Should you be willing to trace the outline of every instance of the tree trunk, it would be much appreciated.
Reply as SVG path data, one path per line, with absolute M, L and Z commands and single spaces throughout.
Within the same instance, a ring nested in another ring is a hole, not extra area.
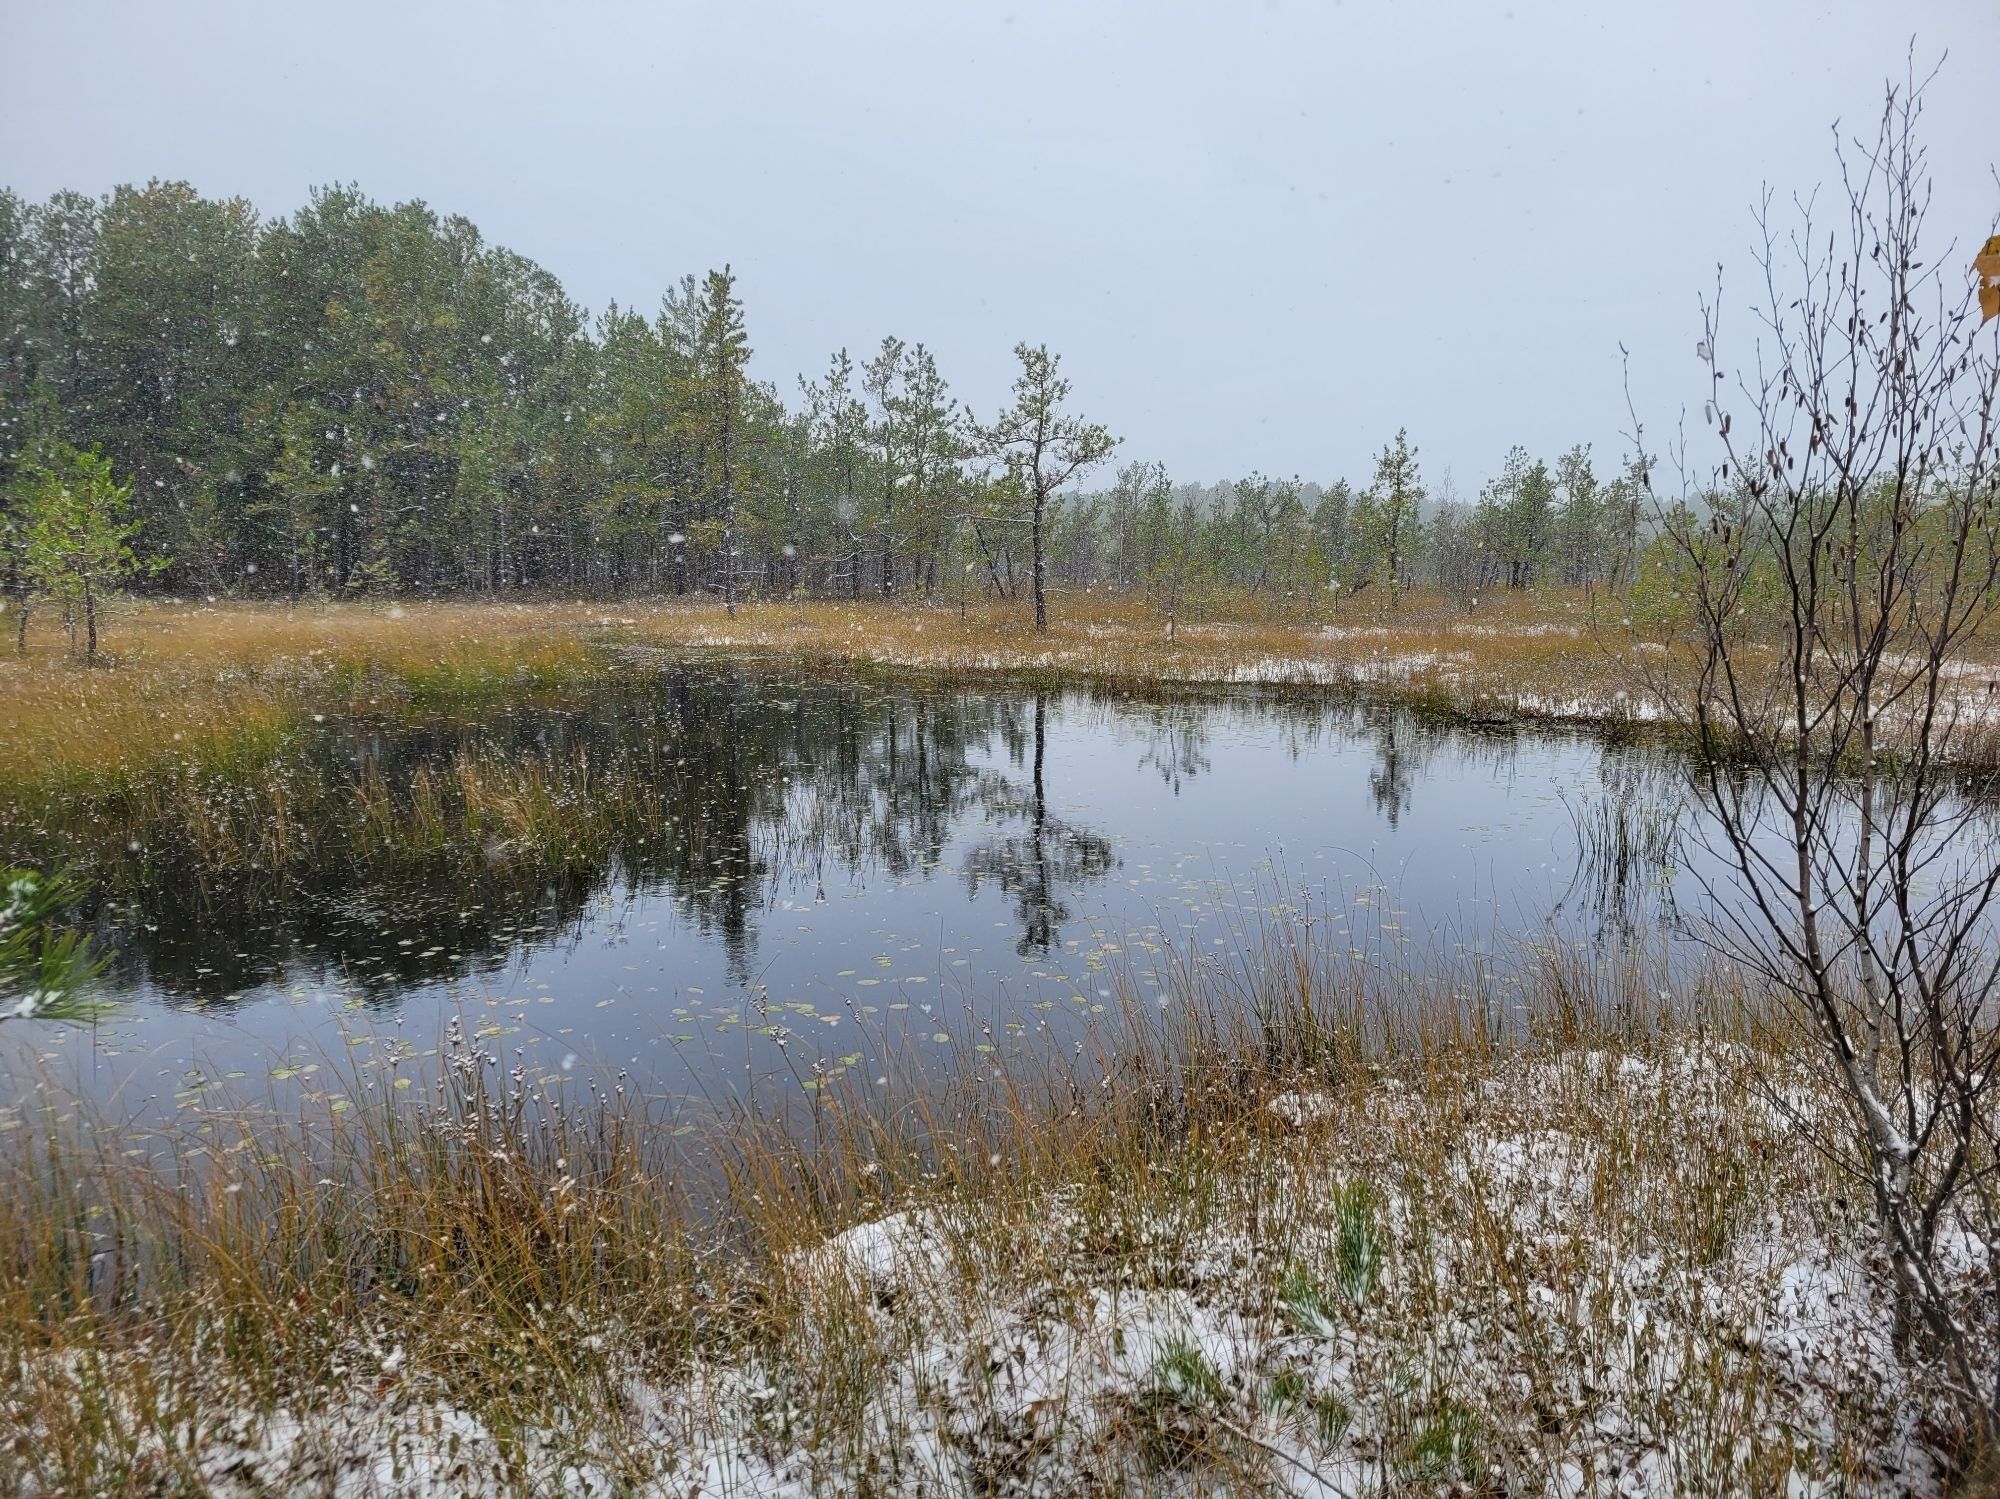
M 84 597 L 86 628 L 86 656 L 87 662 L 94 664 L 97 651 L 97 632 L 94 590 L 90 579 L 86 576 Z
M 972 521 L 972 528 L 986 566 L 991 585 L 996 596 L 1003 598 L 1008 597 L 1008 591 L 1002 582 L 997 560 L 976 517 Z
M 725 606 L 727 615 L 733 619 L 735 612 L 735 523 L 737 516 L 737 500 L 734 489 L 732 411 L 725 405 L 721 435 L 721 468 L 724 511 L 723 556 Z
M 1044 526 L 1046 498 L 1038 485 L 1034 497 L 1032 529 L 1032 580 L 1036 628 L 1038 632 L 1047 632 L 1047 617 L 1045 595 L 1045 571 Z

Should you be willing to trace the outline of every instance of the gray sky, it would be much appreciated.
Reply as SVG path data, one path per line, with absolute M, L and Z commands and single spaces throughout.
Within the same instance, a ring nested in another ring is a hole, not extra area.
M 1833 118 L 1866 126 L 1914 36 L 1920 61 L 1951 55 L 1929 99 L 1935 223 L 1970 253 L 2000 207 L 1993 174 L 2000 10 L 1993 0 L 1613 4 L 1103 3 L 582 4 L 0 0 L 0 181 L 29 196 L 170 177 L 284 215 L 316 184 L 352 180 L 384 202 L 418 196 L 548 267 L 593 311 L 612 299 L 650 311 L 671 279 L 729 260 L 739 271 L 759 373 L 789 394 L 841 344 L 860 354 L 889 332 L 931 344 L 956 392 L 986 415 L 1005 393 L 1015 341 L 1045 341 L 1062 354 L 1082 409 L 1184 480 L 1266 473 L 1364 480 L 1383 440 L 1407 424 L 1432 481 L 1447 464 L 1469 493 L 1518 441 L 1545 458 L 1581 439 L 1613 467 L 1626 423 L 1617 345 L 1630 345 L 1642 411 L 1656 432 L 1702 396 L 1695 300 L 1721 260 L 1748 294 L 1752 204 L 1763 181 L 1804 188 L 1830 178 Z

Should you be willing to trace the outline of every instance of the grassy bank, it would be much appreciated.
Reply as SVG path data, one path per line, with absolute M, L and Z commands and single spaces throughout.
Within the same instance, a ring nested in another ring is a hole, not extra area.
M 474 705 L 495 693 L 552 684 L 599 667 L 589 641 L 616 621 L 581 606 L 426 605 L 301 607 L 184 605 L 161 602 L 124 605 L 109 616 L 104 666 L 85 670 L 54 633 L 32 635 L 27 655 L 0 654 L 0 736 L 13 782 L 98 776 L 222 750 L 231 743 L 278 731 L 306 718 L 387 705 L 423 713 Z
M 1233 684 L 1368 689 L 1447 716 L 1626 725 L 1656 716 L 1635 685 L 1637 664 L 1671 675 L 1678 659 L 1670 630 L 1634 625 L 1615 600 L 1581 591 L 1506 591 L 1473 604 L 1418 590 L 1397 604 L 1302 613 L 1277 601 L 1239 600 L 1175 630 L 1145 601 L 1085 595 L 1066 598 L 1046 634 L 1035 633 L 1027 610 L 1008 603 L 958 607 L 910 601 L 744 603 L 731 615 L 710 601 L 524 602 L 260 605 L 127 604 L 107 627 L 110 669 L 83 671 L 63 651 L 60 635 L 38 634 L 27 657 L 0 656 L 0 733 L 13 779 L 127 770 L 250 732 L 275 730 L 307 713 L 390 707 L 420 712 L 465 709 L 492 695 L 605 670 L 606 646 L 914 672 L 937 677 L 1139 689 Z M 1988 641 L 1961 671 L 1970 736 L 2000 727 L 2000 640 Z
M 995 1065 L 967 1020 L 952 1071 L 856 1078 L 791 1117 L 668 1115 L 628 1088 L 582 1097 L 458 1037 L 411 1065 L 410 1089 L 354 1087 L 344 1114 L 199 1111 L 164 1164 L 54 1105 L 9 1112 L 0 1151 L 0 1426 L 0 1487 L 19 1493 L 791 1493 L 1934 1493 L 1959 1451 L 1920 1360 L 1897 1351 L 1873 1234 L 1850 1187 L 1788 1138 L 1769 1091 L 1808 1114 L 1829 1106 L 1817 1077 L 1737 994 L 1687 994 L 1672 1015 L 1644 974 L 1548 955 L 1516 994 L 1518 1045 L 1495 1039 L 1489 994 L 1355 966 L 1287 925 L 1231 960 L 1191 959 L 1164 1008 L 1131 998 L 1093 1043 Z
M 1440 595 L 1413 594 L 1392 610 L 1351 608 L 1316 619 L 1244 600 L 1199 622 L 1181 621 L 1170 640 L 1166 621 L 1143 601 L 1088 597 L 1070 600 L 1045 634 L 1034 633 L 1028 614 L 1003 607 L 917 609 L 879 604 L 768 605 L 739 611 L 733 619 L 708 611 L 667 611 L 639 617 L 632 631 L 637 639 L 678 648 L 746 650 L 970 676 L 997 676 L 1056 684 L 1086 682 L 1116 686 L 1264 684 L 1286 687 L 1360 686 L 1383 689 L 1446 712 L 1621 720 L 1631 714 L 1617 657 L 1623 632 L 1617 616 L 1607 620 L 1581 592 L 1513 596 L 1471 609 Z
M 1469 611 L 1444 598 L 1414 595 L 1394 611 L 1346 611 L 1327 621 L 1241 604 L 1233 614 L 1181 626 L 1169 642 L 1164 620 L 1142 602 L 1076 598 L 1041 636 L 1016 606 L 930 607 L 914 602 L 746 603 L 732 616 L 709 602 L 338 604 L 127 604 L 107 625 L 108 668 L 81 670 L 53 632 L 34 634 L 28 656 L 0 655 L 0 733 L 14 777 L 131 770 L 153 759 L 190 753 L 218 739 L 282 726 L 301 714 L 373 707 L 450 710 L 490 693 L 600 669 L 599 645 L 634 646 L 914 670 L 939 675 L 1120 686 L 1239 683 L 1380 687 L 1450 711 L 1618 719 L 1631 714 L 1615 652 L 1583 594 L 1520 594 Z
M 1546 598 L 1474 621 L 1438 600 L 1413 599 L 1392 617 L 1332 626 L 1268 616 L 1186 627 L 1169 643 L 1160 621 L 1133 603 L 1092 603 L 1037 637 L 1022 614 L 1004 609 L 958 612 L 903 604 L 744 606 L 733 619 L 714 606 L 455 603 L 422 605 L 194 606 L 164 603 L 127 606 L 109 624 L 110 664 L 85 670 L 45 631 L 25 659 L 0 658 L 0 854 L 24 863 L 84 865 L 106 893 L 127 896 L 164 886 L 234 908 L 270 897 L 295 876 L 475 882 L 558 875 L 637 848 L 635 831 L 673 821 L 694 828 L 701 798 L 660 733 L 612 746 L 524 738 L 514 727 L 551 715 L 612 712 L 613 678 L 632 684 L 631 712 L 643 713 L 645 666 L 661 660 L 761 661 L 808 674 L 900 673 L 943 682 L 991 681 L 1122 690 L 1251 681 L 1321 691 L 1357 688 L 1454 716 L 1615 707 L 1614 664 L 1591 639 L 1581 599 Z M 464 747 L 392 780 L 359 739 L 340 750 L 324 741 L 331 732 L 453 735 Z M 1559 682 L 1575 701 L 1549 697 Z
M 592 647 L 609 643 L 902 668 L 944 675 L 1125 686 L 1237 683 L 1376 686 L 1463 711 L 1613 719 L 1630 715 L 1616 654 L 1621 644 L 1582 594 L 1518 594 L 1470 611 L 1449 600 L 1418 594 L 1397 608 L 1317 620 L 1244 606 L 1203 623 L 1183 622 L 1170 642 L 1163 619 L 1143 602 L 1076 598 L 1041 636 L 1016 606 L 932 607 L 913 602 L 745 603 L 733 616 L 707 602 L 339 604 L 129 604 L 106 627 L 109 668 L 85 672 L 66 654 L 59 634 L 37 634 L 26 658 L 0 654 L 0 734 L 18 771 L 122 766 L 244 726 L 281 720 L 289 713 L 374 705 L 452 706 L 493 688 L 591 670 Z

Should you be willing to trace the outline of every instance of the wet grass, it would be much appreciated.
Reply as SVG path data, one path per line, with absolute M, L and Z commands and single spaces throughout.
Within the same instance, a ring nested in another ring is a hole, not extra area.
M 1815 1107 L 1814 1077 L 1739 994 L 1689 995 L 1669 1014 L 1646 975 L 1600 967 L 1587 996 L 1553 959 L 1512 996 L 1513 1039 L 1495 1033 L 1493 996 L 1349 963 L 1296 924 L 1270 926 L 1253 952 L 1184 964 L 1165 1008 L 1128 996 L 1108 1026 L 1077 1047 L 994 1060 L 968 1047 L 942 1069 L 828 1086 L 801 1109 L 696 1116 L 621 1085 L 572 1091 L 455 1034 L 399 1088 L 356 1081 L 339 1111 L 204 1108 L 146 1152 L 55 1097 L 7 1113 L 0 1137 L 0 1426 L 0 1486 L 25 1494 L 255 1492 L 277 1490 L 724 1492 L 715 1475 L 834 1492 L 1130 1492 L 1188 1479 L 1210 1489 L 1292 1492 L 1310 1476 L 1348 1493 L 1516 1492 L 1646 1470 L 1657 1492 L 1931 1489 L 1950 1434 L 1911 1435 L 1925 1388 L 1880 1337 L 1879 1277 L 1857 1202 L 1814 1155 L 1778 1145 L 1758 1088 L 1783 1078 L 1794 1106 Z M 1852 1266 L 1827 1325 L 1778 1322 L 1793 1266 Z
M 678 648 L 745 650 L 916 669 L 968 678 L 997 676 L 1032 683 L 1143 687 L 1256 683 L 1279 688 L 1345 686 L 1381 688 L 1417 705 L 1461 717 L 1521 716 L 1624 719 L 1617 651 L 1624 628 L 1584 592 L 1519 593 L 1471 607 L 1445 596 L 1418 592 L 1394 606 L 1305 606 L 1297 601 L 1246 598 L 1219 604 L 1201 622 L 1181 622 L 1169 639 L 1165 620 L 1145 601 L 1086 593 L 1071 595 L 1040 635 L 1025 610 L 1005 604 L 926 608 L 865 603 L 766 604 L 740 609 L 733 619 L 712 610 L 674 610 L 639 615 L 632 631 L 636 640 Z

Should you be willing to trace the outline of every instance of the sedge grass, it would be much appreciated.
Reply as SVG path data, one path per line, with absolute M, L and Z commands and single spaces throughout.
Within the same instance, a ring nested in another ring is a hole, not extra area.
M 1227 963 L 1183 963 L 1164 1009 L 1129 994 L 1105 1030 L 994 1064 L 970 1019 L 953 1068 L 827 1085 L 790 1110 L 743 1106 L 698 1118 L 648 1102 L 626 1078 L 565 1092 L 454 1034 L 412 1089 L 349 1088 L 346 1111 L 210 1110 L 170 1149 L 134 1154 L 117 1130 L 54 1102 L 10 1117 L 0 1155 L 0 1409 L 20 1440 L 0 1448 L 0 1484 L 23 1494 L 243 1492 L 258 1489 L 667 1492 L 760 1492 L 784 1478 L 809 1491 L 1057 1493 L 1206 1489 L 1511 1492 L 1569 1480 L 1665 1493 L 1931 1491 L 1966 1453 L 1925 1414 L 1924 1371 L 1886 1349 L 1865 1216 L 1842 1180 L 1778 1136 L 1757 1089 L 1781 1078 L 1791 1106 L 1813 1107 L 1813 1076 L 1738 994 L 1639 1009 L 1639 985 L 1582 958 L 1530 966 L 1517 1034 L 1501 1037 L 1478 1005 L 1409 972 L 1392 985 L 1341 962 L 1299 919 Z M 1765 1336 L 1796 1262 L 1842 1280 L 1841 1324 L 1796 1359 Z
M 607 671 L 617 648 L 645 647 L 731 659 L 765 655 L 811 666 L 917 672 L 933 677 L 1148 690 L 1253 683 L 1280 689 L 1363 689 L 1451 720 L 1546 719 L 1624 728 L 1650 718 L 1640 677 L 1669 682 L 1695 664 L 1669 628 L 1634 624 L 1612 601 L 1584 590 L 1501 590 L 1476 604 L 1421 589 L 1401 599 L 1333 604 L 1257 597 L 1218 600 L 1202 623 L 1182 624 L 1169 639 L 1160 613 L 1144 600 L 1087 591 L 1069 594 L 1043 634 L 1018 603 L 750 601 L 730 613 L 706 601 L 566 601 L 254 604 L 125 603 L 114 611 L 105 666 L 86 670 L 47 632 L 32 636 L 28 656 L 0 655 L 0 738 L 10 783 L 88 783 L 91 777 L 142 771 L 157 760 L 225 753 L 223 741 L 279 732 L 312 715 L 387 709 L 410 715 L 471 711 L 500 694 L 551 688 Z M 1964 672 L 1960 760 L 1983 766 L 2000 763 L 2000 640 L 1984 640 Z

